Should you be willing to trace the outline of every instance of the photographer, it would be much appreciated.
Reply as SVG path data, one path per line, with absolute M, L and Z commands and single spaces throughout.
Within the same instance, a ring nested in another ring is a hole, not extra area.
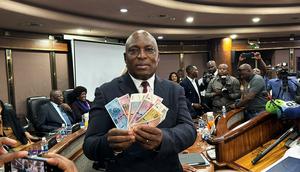
M 228 65 L 226 64 L 220 64 L 218 67 L 218 75 L 210 81 L 210 82 L 206 91 L 205 97 L 207 98 L 211 98 L 212 100 L 212 107 L 214 112 L 220 112 L 223 106 L 227 107 L 229 105 L 235 102 L 236 99 L 240 98 L 240 84 L 238 80 L 235 77 L 228 75 Z
M 215 61 L 212 60 L 207 62 L 207 67 L 208 71 L 203 74 L 203 78 L 200 79 L 202 79 L 201 81 L 203 82 L 199 83 L 202 89 L 203 87 L 206 90 L 210 81 L 218 75 L 217 66 Z
M 285 101 L 295 101 L 298 103 L 300 103 L 300 86 L 298 81 L 295 76 L 290 76 L 293 75 L 288 72 L 288 67 L 286 63 L 281 63 L 283 64 L 280 64 L 275 67 L 277 78 L 272 79 L 268 81 L 267 87 L 267 91 L 272 93 L 272 98 L 277 99 L 281 99 Z

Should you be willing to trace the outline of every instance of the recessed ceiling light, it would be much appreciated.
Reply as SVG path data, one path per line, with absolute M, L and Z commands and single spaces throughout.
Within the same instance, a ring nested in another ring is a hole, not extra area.
M 261 19 L 259 17 L 255 17 L 253 18 L 252 19 L 253 24 L 254 23 L 258 23 Z
M 236 39 L 237 37 L 237 35 L 235 34 L 233 34 L 231 35 L 230 36 L 231 39 Z
M 187 17 L 186 20 L 187 23 L 193 23 L 194 19 L 193 17 Z
M 123 13 L 127 13 L 128 11 L 128 9 L 124 8 L 120 9 L 120 12 Z
M 160 40 L 164 39 L 163 38 L 163 36 L 158 36 L 157 38 Z

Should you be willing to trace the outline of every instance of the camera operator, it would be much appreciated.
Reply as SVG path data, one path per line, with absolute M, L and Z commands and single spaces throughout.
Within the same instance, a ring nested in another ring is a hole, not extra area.
M 272 98 L 277 99 L 281 99 L 285 101 L 295 101 L 298 103 L 300 103 L 300 86 L 298 81 L 297 78 L 288 72 L 288 67 L 286 63 L 281 63 L 283 64 L 280 64 L 275 67 L 277 78 L 272 79 L 268 81 L 267 87 L 267 91 L 270 92 L 271 90 Z
M 265 105 L 267 101 L 265 95 L 267 91 L 266 92 L 266 87 L 265 82 L 261 76 L 259 75 L 254 74 L 253 71 L 252 67 L 248 64 L 242 64 L 238 69 L 241 80 L 245 80 L 248 84 L 244 89 L 243 94 L 241 99 L 234 104 L 230 105 L 230 108 L 235 109 L 233 108 L 245 107 L 245 119 L 247 120 L 252 118 L 256 116 L 260 112 L 265 110 Z
M 227 107 L 229 105 L 235 102 L 236 99 L 240 98 L 240 84 L 238 80 L 234 77 L 229 75 L 228 72 L 228 65 L 226 64 L 220 64 L 218 67 L 218 75 L 210 81 L 210 82 L 206 91 L 205 97 L 207 98 L 211 98 L 212 100 L 212 107 L 214 112 L 221 112 L 223 106 Z
M 258 52 L 251 52 L 249 53 L 241 53 L 239 57 L 238 66 L 241 66 L 239 65 L 244 64 L 245 60 L 248 58 L 256 60 L 258 63 L 258 69 L 257 67 L 253 68 L 253 70 L 254 74 L 261 75 L 264 79 L 267 86 L 267 83 L 269 79 L 267 75 L 267 66 L 262 58 L 260 53 Z
M 199 83 L 201 87 L 205 89 L 206 90 L 210 81 L 217 76 L 218 72 L 217 70 L 217 66 L 215 61 L 212 60 L 207 62 L 207 67 L 208 71 L 203 74 L 202 82 L 200 83 Z

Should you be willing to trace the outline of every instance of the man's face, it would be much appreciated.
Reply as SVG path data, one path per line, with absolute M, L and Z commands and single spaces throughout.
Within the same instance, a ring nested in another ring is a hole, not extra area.
M 220 76 L 224 76 L 228 75 L 228 67 L 224 65 L 219 65 L 218 70 L 218 75 Z
M 61 91 L 55 91 L 52 97 L 51 96 L 51 100 L 55 103 L 59 105 L 62 104 L 64 99 L 63 100 L 63 95 Z
M 248 69 L 244 68 L 239 68 L 238 71 L 241 79 L 246 79 L 246 80 L 250 77 L 249 73 L 250 73 Z
M 191 76 L 194 78 L 197 78 L 198 76 L 198 70 L 196 66 L 193 66 L 193 68 L 191 72 Z
M 127 66 L 127 68 L 130 74 L 134 77 L 138 79 L 145 80 L 149 79 L 156 71 L 158 66 L 159 59 L 158 54 L 158 50 L 157 45 L 155 40 L 148 35 L 146 35 L 143 33 L 137 33 L 136 35 L 132 36 L 132 38 L 128 41 L 126 45 L 125 62 Z
M 215 64 L 214 63 L 210 63 L 207 65 L 208 71 L 209 73 L 214 74 L 215 73 L 217 68 Z

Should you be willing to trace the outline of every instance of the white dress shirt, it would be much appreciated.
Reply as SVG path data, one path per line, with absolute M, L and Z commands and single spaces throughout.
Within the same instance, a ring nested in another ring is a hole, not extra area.
M 66 113 L 64 112 L 60 109 L 59 108 L 57 104 L 51 101 L 50 102 L 58 113 L 61 118 L 64 122 L 67 127 L 68 125 L 68 124 L 64 118 L 62 113 Z M 65 114 L 66 116 L 67 118 L 67 114 Z
M 143 86 L 142 88 L 141 83 L 144 81 L 146 81 L 150 84 L 147 87 L 147 91 L 153 93 L 154 93 L 154 86 L 155 74 L 147 80 L 142 80 L 134 78 L 133 76 L 129 74 L 134 83 L 134 84 L 136 87 L 139 93 L 143 93 Z

